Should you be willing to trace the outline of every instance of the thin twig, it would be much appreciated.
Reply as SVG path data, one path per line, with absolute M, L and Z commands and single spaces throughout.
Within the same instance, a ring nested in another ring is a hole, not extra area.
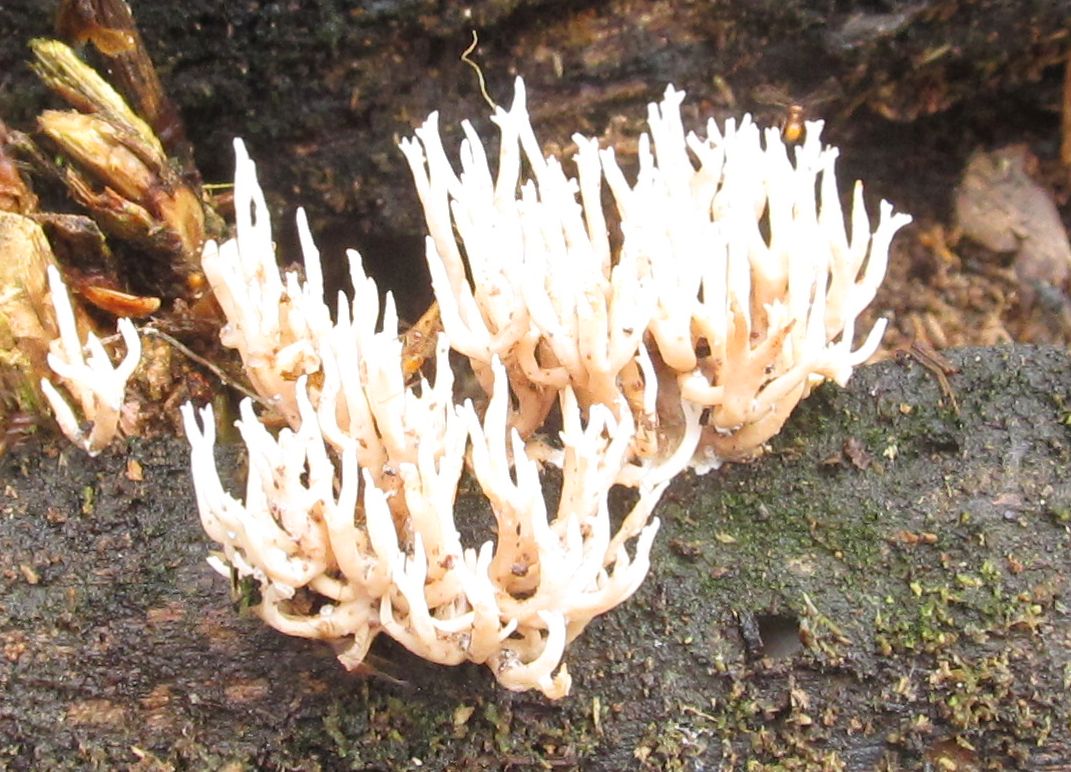
M 472 42 L 466 50 L 461 55 L 460 60 L 470 66 L 475 70 L 478 80 L 481 93 L 486 102 L 493 110 L 497 111 L 498 106 L 489 95 L 487 90 L 484 76 L 480 67 L 477 63 L 470 58 L 478 43 L 477 31 L 472 30 Z
M 151 326 L 143 326 L 137 330 L 141 334 L 161 339 L 195 363 L 205 368 L 215 375 L 224 385 L 234 389 L 266 408 L 272 409 L 272 405 L 266 400 L 229 376 L 218 366 L 193 351 L 171 335 Z M 120 336 L 116 334 L 102 339 L 102 343 L 109 344 L 119 340 Z
M 948 376 L 956 374 L 958 370 L 943 356 L 923 341 L 915 340 L 906 352 L 933 374 L 938 382 L 942 392 L 948 399 L 954 413 L 958 415 L 960 411 L 956 397 Z
M 223 384 L 236 390 L 265 407 L 271 409 L 272 405 L 266 400 L 229 376 L 218 366 L 196 353 L 172 336 L 153 327 L 146 326 L 139 329 L 142 333 L 159 338 L 167 343 L 191 360 L 212 372 Z

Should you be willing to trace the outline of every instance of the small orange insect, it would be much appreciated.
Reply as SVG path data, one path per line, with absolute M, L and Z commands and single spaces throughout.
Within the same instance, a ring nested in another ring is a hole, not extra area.
M 442 331 L 442 326 L 438 303 L 434 301 L 416 323 L 402 335 L 403 343 L 402 361 L 404 378 L 408 381 L 418 374 L 422 368 L 426 360 L 434 356 L 437 343 L 438 333 Z
M 791 104 L 787 107 L 781 130 L 782 128 L 782 137 L 785 142 L 791 144 L 795 144 L 801 142 L 805 135 L 805 111 L 803 106 L 799 104 Z
M 783 141 L 790 145 L 800 144 L 806 137 L 806 122 L 809 118 L 809 113 L 819 106 L 836 98 L 841 91 L 835 81 L 828 81 L 802 98 L 793 98 L 784 88 L 771 84 L 761 86 L 752 91 L 752 98 L 760 104 L 781 108 L 783 112 L 779 122 Z

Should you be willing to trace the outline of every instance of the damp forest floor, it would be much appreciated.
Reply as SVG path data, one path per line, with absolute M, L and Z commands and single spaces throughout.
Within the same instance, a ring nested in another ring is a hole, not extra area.
M 326 644 L 283 637 L 233 608 L 226 581 L 209 570 L 182 440 L 133 441 L 94 460 L 43 440 L 10 451 L 0 462 L 0 765 L 12 769 L 663 769 L 890 769 L 1065 768 L 1071 756 L 1071 621 L 1068 609 L 1071 507 L 1071 360 L 1057 349 L 1011 346 L 949 352 L 958 370 L 944 392 L 930 371 L 909 357 L 861 368 L 845 390 L 824 385 L 799 409 L 764 459 L 674 483 L 656 512 L 662 521 L 648 580 L 629 602 L 595 621 L 566 652 L 574 691 L 560 702 L 505 691 L 479 666 L 448 668 L 427 664 L 381 637 L 364 673 L 345 673 Z M 224 481 L 240 491 L 242 458 L 236 448 L 221 449 Z M 458 520 L 487 516 L 462 500 Z

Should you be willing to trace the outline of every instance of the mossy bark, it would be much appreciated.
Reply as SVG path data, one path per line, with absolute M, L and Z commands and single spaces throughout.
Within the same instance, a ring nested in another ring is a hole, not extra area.
M 802 406 L 763 460 L 677 481 L 656 512 L 662 521 L 648 581 L 628 603 L 594 622 L 566 652 L 574 693 L 560 702 L 503 691 L 481 667 L 444 668 L 422 662 L 384 639 L 373 648 L 374 674 L 346 674 L 324 644 L 283 637 L 234 610 L 225 581 L 208 568 L 182 441 L 137 442 L 94 460 L 48 443 L 19 448 L 3 458 L 0 528 L 0 765 L 21 769 L 139 766 L 143 768 L 434 769 L 488 768 L 696 769 L 749 762 L 795 768 L 894 768 L 950 760 L 967 767 L 1064 768 L 1071 755 L 1071 623 L 1066 602 L 1071 574 L 1071 489 L 1066 472 L 1071 454 L 1071 360 L 1056 350 L 1014 347 L 953 353 L 959 372 L 950 379 L 959 413 L 928 371 L 912 359 L 863 368 L 845 391 L 825 385 Z M 221 450 L 224 478 L 240 491 L 243 471 L 237 450 Z M 458 518 L 481 517 L 482 502 L 464 498 Z

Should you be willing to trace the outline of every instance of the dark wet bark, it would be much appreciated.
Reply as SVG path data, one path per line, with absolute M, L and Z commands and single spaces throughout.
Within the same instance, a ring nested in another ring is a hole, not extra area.
M 403 315 L 414 320 L 426 301 L 423 258 L 423 223 L 409 177 L 395 143 L 434 110 L 439 109 L 448 147 L 457 147 L 460 119 L 468 117 L 493 135 L 473 71 L 459 59 L 476 28 L 482 40 L 474 58 L 482 65 L 492 97 L 508 104 L 517 73 L 527 79 L 534 125 L 545 143 L 566 146 L 573 131 L 605 136 L 628 156 L 628 139 L 641 129 L 647 103 L 656 100 L 669 81 L 689 92 L 685 121 L 697 129 L 705 119 L 757 111 L 765 121 L 777 121 L 784 108 L 764 103 L 754 92 L 772 83 L 829 123 L 826 136 L 844 149 L 843 181 L 861 176 L 873 192 L 918 215 L 940 213 L 969 153 L 977 146 L 1027 140 L 1041 154 L 1056 155 L 1060 87 L 1070 11 L 1066 0 L 895 0 L 880 3 L 813 0 L 740 0 L 733 2 L 568 2 L 561 0 L 485 0 L 461 4 L 425 0 L 269 2 L 189 0 L 180 4 L 143 1 L 132 5 L 166 88 L 181 108 L 205 181 L 228 182 L 233 174 L 232 137 L 245 137 L 292 246 L 294 207 L 306 205 L 325 256 L 340 258 L 347 247 L 359 248 L 375 274 L 401 294 Z M 33 0 L 6 0 L 0 17 L 0 118 L 27 129 L 44 98 L 25 65 L 28 37 L 51 34 L 51 4 Z M 344 261 L 336 260 L 335 279 L 342 281 Z
M 712 768 L 727 760 L 890 769 L 949 757 L 965 765 L 1063 769 L 1071 755 L 1069 593 L 1071 493 L 1066 471 L 1071 455 L 1071 360 L 1053 349 L 1009 348 L 953 352 L 960 371 L 950 379 L 959 415 L 930 372 L 912 359 L 863 368 L 845 390 L 824 386 L 800 409 L 764 460 L 675 483 L 657 511 L 662 520 L 650 577 L 633 600 L 595 622 L 567 651 L 574 693 L 558 703 L 502 690 L 482 667 L 434 667 L 381 640 L 373 649 L 378 676 L 346 675 L 323 644 L 285 638 L 231 608 L 226 582 L 207 567 L 182 441 L 140 442 L 92 461 L 66 447 L 33 445 L 10 452 L 0 463 L 0 765 L 18 769 L 114 767 L 139 761 L 146 768 L 395 769 L 423 764 L 423 768 Z M 242 466 L 229 451 L 224 479 L 240 490 Z

